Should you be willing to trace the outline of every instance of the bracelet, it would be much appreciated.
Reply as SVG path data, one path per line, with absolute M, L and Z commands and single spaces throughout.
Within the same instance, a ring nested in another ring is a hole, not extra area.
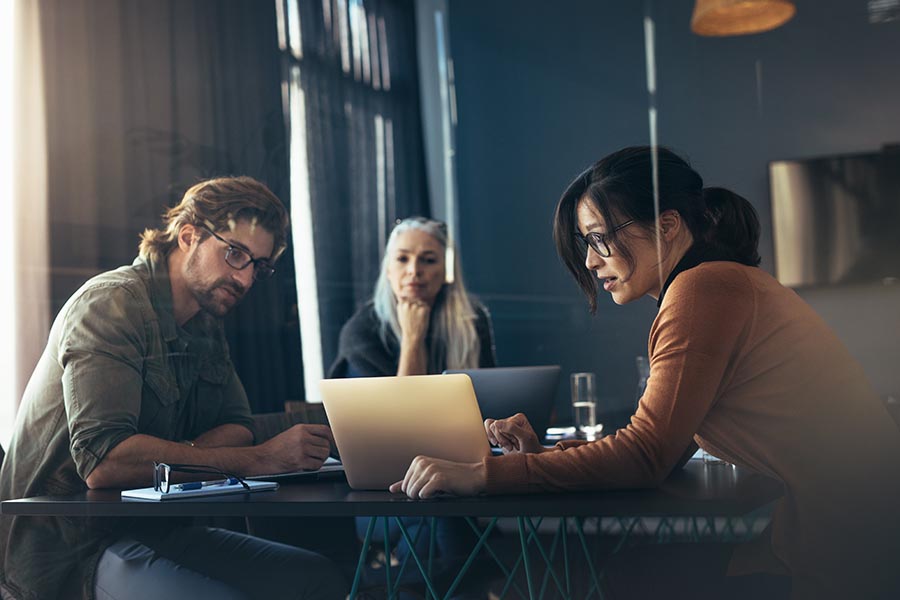
M 195 445 L 193 441 L 189 440 L 183 440 L 180 442 L 191 447 L 195 447 Z

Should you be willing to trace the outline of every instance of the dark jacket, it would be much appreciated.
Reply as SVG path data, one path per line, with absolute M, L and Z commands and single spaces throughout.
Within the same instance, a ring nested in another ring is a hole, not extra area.
M 400 344 L 392 332 L 388 332 L 387 343 L 381 338 L 380 325 L 374 309 L 374 304 L 370 301 L 354 314 L 343 327 L 340 333 L 338 355 L 329 371 L 328 378 L 391 376 L 396 375 L 399 364 Z M 482 305 L 476 305 L 476 331 L 481 347 L 478 367 L 483 368 L 495 367 L 496 363 L 492 326 L 488 312 Z M 437 374 L 447 368 L 445 364 L 433 365 L 429 364 L 428 370 L 429 374 Z M 430 330 L 425 345 L 430 348 L 431 337 Z

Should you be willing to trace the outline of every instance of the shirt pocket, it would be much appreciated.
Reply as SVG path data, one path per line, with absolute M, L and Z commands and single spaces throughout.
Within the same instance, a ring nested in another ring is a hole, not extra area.
M 179 400 L 180 392 L 174 377 L 166 365 L 160 364 L 154 361 L 148 364 L 145 373 L 145 400 L 147 400 L 146 390 L 148 390 L 155 398 L 158 403 L 163 406 L 168 406 L 173 404 Z
M 153 361 L 147 363 L 144 375 L 139 432 L 154 435 L 168 440 L 174 433 L 178 402 L 180 398 L 180 391 L 176 381 L 174 375 L 164 363 Z
M 207 362 L 202 365 L 198 374 L 197 385 L 197 398 L 192 407 L 190 420 L 188 422 L 188 429 L 192 436 L 197 436 L 221 424 L 220 419 L 225 396 L 224 389 L 230 378 L 230 369 L 224 364 L 216 364 L 212 362 Z
M 227 383 L 230 375 L 230 370 L 227 365 L 220 361 L 210 361 L 203 364 L 199 373 L 199 378 L 202 384 L 206 386 L 214 386 L 220 389 Z

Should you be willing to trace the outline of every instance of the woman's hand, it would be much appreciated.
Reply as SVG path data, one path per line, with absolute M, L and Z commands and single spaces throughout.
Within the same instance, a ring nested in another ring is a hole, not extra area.
M 472 496 L 482 493 L 486 486 L 486 476 L 484 463 L 462 463 L 422 456 L 417 456 L 411 463 L 403 480 L 392 484 L 389 489 L 393 493 L 405 493 L 410 499 L 428 499 L 440 494 L 446 494 L 458 496 Z
M 508 452 L 531 453 L 539 453 L 549 450 L 542 446 L 539 439 L 525 415 L 520 412 L 513 416 L 505 419 L 496 420 L 492 419 L 485 419 L 484 426 L 490 443 L 499 447 Z
M 419 300 L 411 300 L 399 299 L 397 305 L 397 315 L 403 338 L 402 342 L 416 344 L 424 342 L 428 331 L 431 308 L 426 302 Z
M 425 342 L 429 325 L 431 307 L 425 301 L 401 299 L 398 300 L 397 307 L 398 320 L 401 328 L 400 353 L 398 360 L 397 376 L 414 375 L 423 375 L 427 373 L 428 363 L 428 355 Z

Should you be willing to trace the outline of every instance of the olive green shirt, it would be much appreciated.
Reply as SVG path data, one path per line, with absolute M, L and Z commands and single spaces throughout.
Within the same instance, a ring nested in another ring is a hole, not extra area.
M 191 440 L 222 424 L 253 425 L 246 395 L 230 360 L 221 321 L 202 311 L 180 328 L 173 316 L 171 287 L 165 260 L 137 259 L 133 264 L 92 278 L 69 299 L 53 323 L 47 345 L 27 386 L 8 453 L 0 473 L 0 499 L 52 495 L 69 495 L 86 491 L 85 479 L 113 448 L 128 437 L 140 433 L 172 441 Z M 6 589 L 21 598 L 92 597 L 96 561 L 110 543 L 139 524 L 119 519 L 90 519 L 0 516 L 0 576 Z

